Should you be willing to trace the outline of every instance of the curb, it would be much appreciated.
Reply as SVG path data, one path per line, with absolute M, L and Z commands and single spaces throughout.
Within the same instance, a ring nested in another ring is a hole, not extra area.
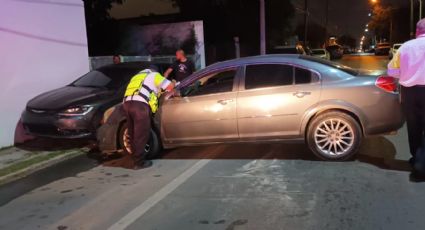
M 0 177 L 0 185 L 3 185 L 10 182 L 20 179 L 38 171 L 49 167 L 53 165 L 85 154 L 87 153 L 81 150 L 74 150 L 55 157 L 42 162 L 37 163 L 30 166 L 4 176 Z

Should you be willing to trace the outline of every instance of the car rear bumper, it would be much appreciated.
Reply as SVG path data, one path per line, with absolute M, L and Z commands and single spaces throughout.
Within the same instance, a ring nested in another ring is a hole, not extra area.
M 91 119 L 92 115 L 88 114 L 84 116 L 60 116 L 56 114 L 48 113 L 40 114 L 36 114 L 29 111 L 25 111 L 22 115 L 22 120 L 23 126 L 26 132 L 31 135 L 35 136 L 55 138 L 75 139 L 84 138 L 94 138 L 95 136 L 94 132 L 91 125 Z
M 365 129 L 365 135 L 379 135 L 392 133 L 402 128 L 405 122 L 405 120 L 399 100 L 399 94 L 394 94 L 389 96 L 386 100 L 381 100 L 379 105 L 378 103 L 374 108 L 369 110 L 367 122 Z

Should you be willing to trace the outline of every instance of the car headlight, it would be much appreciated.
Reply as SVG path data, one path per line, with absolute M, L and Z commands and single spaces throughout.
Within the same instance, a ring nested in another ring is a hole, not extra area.
M 59 115 L 66 116 L 78 116 L 85 115 L 91 111 L 92 111 L 93 107 L 91 106 L 73 106 L 75 107 L 71 107 L 60 112 Z

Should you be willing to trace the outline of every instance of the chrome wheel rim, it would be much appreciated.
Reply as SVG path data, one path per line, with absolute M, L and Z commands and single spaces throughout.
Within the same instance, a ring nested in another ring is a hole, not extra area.
M 125 129 L 123 137 L 123 144 L 126 151 L 131 154 L 132 153 L 131 146 L 130 137 L 128 133 L 128 129 L 129 128 Z M 145 148 L 145 152 L 149 152 L 151 148 L 149 143 L 147 144 L 146 144 Z
M 314 136 L 315 143 L 322 153 L 329 156 L 334 157 L 338 156 L 343 155 L 349 151 L 352 147 L 354 143 L 354 133 L 353 129 L 350 124 L 345 121 L 341 119 L 330 119 L 322 122 L 316 129 Z

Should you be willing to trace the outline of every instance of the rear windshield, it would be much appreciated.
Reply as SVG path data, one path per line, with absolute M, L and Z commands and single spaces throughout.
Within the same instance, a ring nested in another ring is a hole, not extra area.
M 301 56 L 298 58 L 305 60 L 322 64 L 323 65 L 337 69 L 354 76 L 358 76 L 359 75 L 359 71 L 350 67 L 334 62 L 323 59 L 318 58 L 309 56 Z
M 394 49 L 399 49 L 401 46 L 402 45 L 394 45 Z
M 95 70 L 88 73 L 83 76 L 71 84 L 71 86 L 80 87 L 101 88 L 111 90 L 118 89 L 127 85 L 133 75 L 134 76 L 139 70 L 131 69 L 118 68 L 116 69 L 105 69 Z

